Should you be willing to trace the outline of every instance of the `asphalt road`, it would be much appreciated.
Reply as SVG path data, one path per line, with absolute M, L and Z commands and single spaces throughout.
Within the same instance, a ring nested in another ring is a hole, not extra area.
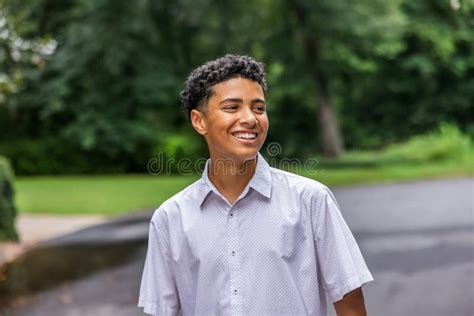
M 370 315 L 410 315 L 455 316 L 474 315 L 474 178 L 405 183 L 370 187 L 364 187 L 336 190 L 336 194 L 347 221 L 357 239 L 375 280 L 364 288 L 367 307 Z
M 364 294 L 369 315 L 398 315 L 463 316 L 474 315 L 474 178 L 462 179 L 440 180 L 335 189 L 334 192 L 347 222 L 357 240 L 375 280 L 364 287 Z M 141 245 L 126 264 L 96 272 L 79 280 L 67 282 L 38 294 L 17 299 L 14 308 L 5 315 L 64 315 L 68 316 L 77 315 L 144 315 L 136 306 L 139 284 L 146 248 Z M 105 235 L 107 243 L 116 244 L 125 241 L 143 241 L 147 234 L 150 212 L 142 212 L 50 241 L 50 246 L 85 242 L 103 244 Z

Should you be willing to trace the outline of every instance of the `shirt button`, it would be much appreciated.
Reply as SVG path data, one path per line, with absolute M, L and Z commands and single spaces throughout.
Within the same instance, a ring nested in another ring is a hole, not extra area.
M 235 294 L 237 294 L 237 290 L 235 288 L 234 293 Z
M 230 216 L 233 217 L 233 213 L 230 213 Z
M 235 251 L 232 251 L 232 255 L 235 256 Z

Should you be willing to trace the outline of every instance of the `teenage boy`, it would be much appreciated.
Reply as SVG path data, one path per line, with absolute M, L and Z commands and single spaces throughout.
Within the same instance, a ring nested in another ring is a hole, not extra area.
M 334 305 L 338 315 L 366 315 L 361 285 L 373 279 L 354 239 L 340 212 L 335 198 L 327 187 L 316 181 L 270 167 L 259 152 L 265 140 L 269 126 L 265 98 L 267 88 L 263 65 L 248 56 L 225 55 L 194 70 L 187 79 L 185 88 L 181 95 L 185 110 L 193 127 L 207 142 L 210 158 L 207 162 L 202 178 L 164 202 L 155 212 L 151 221 L 148 248 L 142 279 L 139 302 L 145 313 L 164 315 L 327 315 L 326 294 Z

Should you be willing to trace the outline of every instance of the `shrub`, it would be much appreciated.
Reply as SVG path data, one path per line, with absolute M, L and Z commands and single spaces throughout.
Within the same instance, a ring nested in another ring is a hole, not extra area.
M 472 155 L 473 149 L 472 142 L 469 136 L 462 133 L 456 126 L 446 123 L 442 123 L 438 129 L 430 133 L 422 135 L 415 136 L 402 143 L 393 144 L 379 151 L 355 151 L 349 152 L 339 159 L 335 160 L 331 160 L 321 159 L 321 164 L 330 167 L 338 168 L 349 167 L 373 167 L 396 164 L 419 164 L 432 162 L 453 161 L 458 161 L 468 159 Z
M 174 174 L 179 174 L 181 169 L 188 171 L 195 171 L 194 167 L 196 162 L 200 159 L 207 159 L 208 155 L 204 139 L 193 131 L 184 131 L 178 134 L 171 134 L 163 137 L 160 144 L 156 146 L 152 152 L 152 157 L 160 159 L 160 172 L 170 172 Z M 183 160 L 189 161 L 190 165 L 188 166 L 182 165 Z
M 405 143 L 391 145 L 381 153 L 380 158 L 381 162 L 395 162 L 418 163 L 453 160 L 459 160 L 464 158 L 469 154 L 471 147 L 471 141 L 469 136 L 465 135 L 454 125 L 444 123 L 440 125 L 437 131 L 427 134 L 413 137 Z
M 118 154 L 114 157 L 110 157 L 96 151 L 90 152 L 82 150 L 58 137 L 59 138 L 46 138 L 30 140 L 28 139 L 23 139 L 4 143 L 0 143 L 0 155 L 8 157 L 17 175 L 65 174 L 98 173 L 122 173 L 127 171 L 127 165 L 134 156 L 122 154 Z M 140 157 L 144 155 L 143 153 L 134 153 L 135 156 Z M 144 162 L 142 169 L 145 169 L 146 165 Z
M 13 194 L 13 172 L 7 159 L 0 156 L 0 240 L 18 240 L 18 235 L 15 229 L 15 225 L 16 209 L 14 205 Z

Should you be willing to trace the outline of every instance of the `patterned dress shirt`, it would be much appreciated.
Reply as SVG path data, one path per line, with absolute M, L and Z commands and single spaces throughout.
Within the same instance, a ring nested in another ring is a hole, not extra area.
M 338 301 L 348 292 L 359 287 L 373 279 L 366 265 L 356 242 L 342 216 L 335 198 L 327 187 L 316 181 L 270 167 L 259 153 L 255 174 L 232 206 L 208 179 L 209 159 L 206 165 L 202 178 L 164 202 L 155 212 L 151 220 L 147 253 L 140 290 L 139 306 L 144 308 L 145 313 L 156 315 L 327 315 L 326 294 L 331 302 Z

